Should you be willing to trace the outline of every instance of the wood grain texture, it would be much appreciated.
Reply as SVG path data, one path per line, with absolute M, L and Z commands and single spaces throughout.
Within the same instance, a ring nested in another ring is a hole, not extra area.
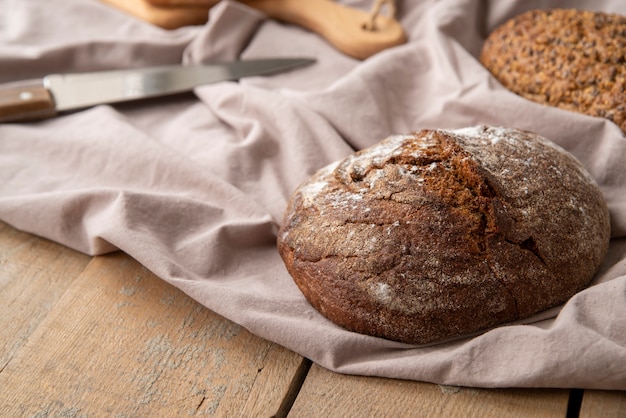
M 254 336 L 239 326 L 213 313 L 155 276 L 124 253 L 92 258 L 0 223 L 0 386 L 0 416 L 136 416 L 165 417 L 204 414 L 212 416 L 309 416 L 374 417 L 378 416 L 549 417 L 566 417 L 569 390 L 522 389 L 491 390 L 450 387 L 418 382 L 337 374 L 326 370 L 284 348 Z M 586 390 L 584 395 L 579 417 L 626 417 L 626 392 Z
M 585 390 L 581 406 L 579 417 L 582 418 L 593 418 L 597 417 L 608 418 L 622 418 L 626 417 L 626 392 L 622 391 L 611 391 Z
M 237 416 L 248 410 L 251 414 L 270 416 L 279 409 L 301 361 L 300 356 L 253 335 L 241 327 L 213 313 L 155 276 L 125 254 L 118 253 L 94 258 L 67 290 L 0 374 L 0 416 L 182 416 L 200 414 L 219 416 Z
M 41 322 L 48 314 L 75 279 L 85 268 L 90 261 L 89 257 L 44 239 L 17 230 L 0 221 L 0 372 L 21 348 Z
M 442 386 L 426 383 L 380 378 L 349 376 L 338 375 L 313 364 L 288 417 L 314 417 L 327 416 L 356 417 L 399 417 L 408 416 L 431 417 L 562 417 L 566 417 L 569 390 L 503 389 L 476 389 Z

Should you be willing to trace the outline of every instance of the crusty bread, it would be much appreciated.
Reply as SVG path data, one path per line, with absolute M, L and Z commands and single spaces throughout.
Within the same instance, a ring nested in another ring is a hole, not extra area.
M 588 284 L 607 251 L 610 234 L 608 210 L 597 185 L 577 160 L 551 142 L 529 132 L 497 127 L 474 127 L 457 130 L 427 130 L 412 134 L 392 136 L 370 148 L 358 152 L 319 171 L 293 193 L 278 234 L 278 249 L 288 270 L 308 301 L 327 318 L 349 330 L 409 343 L 426 344 L 475 333 L 505 322 L 521 319 L 563 302 Z
M 552 10 L 533 10 L 515 17 L 494 30 L 485 41 L 480 58 L 484 66 L 508 89 L 528 99 L 536 102 L 611 120 L 626 133 L 626 16 L 579 10 L 556 9 Z

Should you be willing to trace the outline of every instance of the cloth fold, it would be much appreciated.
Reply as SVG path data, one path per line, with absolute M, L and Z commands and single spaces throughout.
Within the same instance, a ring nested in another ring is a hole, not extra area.
M 53 8 L 41 0 L 21 2 L 0 1 L 9 12 L 0 17 L 0 83 L 54 73 L 243 58 L 311 56 L 318 60 L 314 65 L 284 73 L 201 86 L 189 94 L 141 102 L 97 107 L 37 123 L 0 125 L 0 220 L 19 228 L 93 255 L 123 250 L 161 277 L 215 312 L 330 369 L 343 373 L 381 376 L 478 387 L 570 387 L 626 390 L 626 137 L 612 122 L 533 103 L 505 90 L 477 60 L 483 40 L 495 26 L 528 9 L 546 7 L 542 1 L 419 0 L 399 4 L 398 15 L 410 41 L 359 62 L 340 53 L 318 36 L 301 28 L 267 19 L 257 11 L 236 2 L 222 1 L 211 10 L 207 25 L 169 31 L 158 29 L 95 1 L 59 0 Z M 275 247 L 276 230 L 291 193 L 299 184 L 323 166 L 392 135 L 428 128 L 457 128 L 480 124 L 501 125 L 531 130 L 555 142 L 579 158 L 598 183 L 610 209 L 612 234 L 609 252 L 592 285 L 562 305 L 518 323 L 504 325 L 477 335 L 422 348 L 348 332 L 326 320 L 306 302 L 286 271 Z M 554 1 L 550 7 L 566 6 L 626 14 L 626 5 L 619 1 Z M 349 5 L 369 9 L 370 1 L 350 0 Z

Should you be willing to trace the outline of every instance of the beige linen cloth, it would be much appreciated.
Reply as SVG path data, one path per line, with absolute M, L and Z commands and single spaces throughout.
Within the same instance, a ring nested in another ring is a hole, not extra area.
M 398 0 L 398 16 L 410 41 L 360 62 L 343 55 L 311 31 L 265 18 L 261 13 L 238 3 L 222 1 L 211 10 L 207 25 L 166 31 L 90 0 L 22 1 L 0 0 L 0 54 L 0 83 L 55 73 L 231 59 L 306 56 L 318 59 L 314 65 L 281 74 L 202 86 L 189 95 L 114 106 L 104 105 L 37 123 L 0 125 L 0 219 L 20 229 L 42 236 L 91 255 L 123 250 L 162 278 L 219 314 L 330 369 L 343 373 L 382 376 L 478 387 L 561 387 L 626 389 L 626 137 L 612 122 L 532 103 L 504 89 L 476 60 L 486 33 L 505 20 L 528 9 L 546 7 L 545 1 Z M 611 211 L 612 238 L 609 253 L 592 285 L 562 305 L 521 324 L 509 324 L 473 337 L 425 347 L 416 347 L 348 332 L 327 321 L 306 302 L 286 271 L 275 247 L 276 232 L 288 199 L 297 185 L 323 166 L 393 134 L 428 128 L 457 128 L 480 124 L 508 126 L 535 131 L 564 147 L 580 159 L 600 185 Z M 626 13 L 626 3 L 621 0 L 551 1 L 551 5 Z M 372 1 L 350 0 L 344 3 L 368 11 Z

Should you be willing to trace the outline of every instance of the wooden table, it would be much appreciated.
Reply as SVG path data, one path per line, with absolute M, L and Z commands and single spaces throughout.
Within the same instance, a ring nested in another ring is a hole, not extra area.
M 90 257 L 0 223 L 0 417 L 71 417 L 94 416 L 131 417 L 179 417 L 193 415 L 258 417 L 281 416 L 344 417 L 399 416 L 512 417 L 626 417 L 626 392 L 553 389 L 511 389 L 491 390 L 442 386 L 428 383 L 344 375 L 331 372 L 282 347 L 253 335 L 241 327 L 213 313 L 157 277 L 123 253 Z

